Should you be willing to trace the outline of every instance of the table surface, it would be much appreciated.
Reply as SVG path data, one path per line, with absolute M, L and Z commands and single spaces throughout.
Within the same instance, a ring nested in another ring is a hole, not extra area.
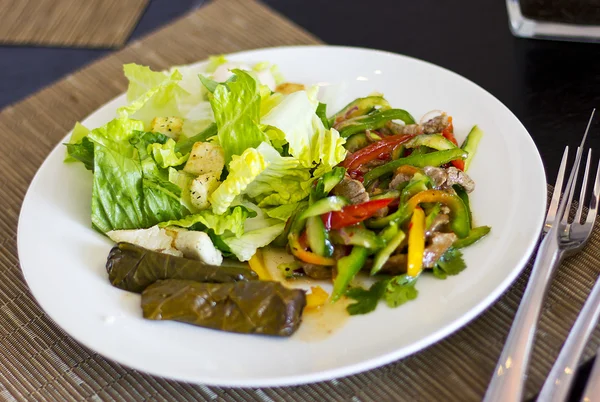
M 564 145 L 578 145 L 592 108 L 600 105 L 600 75 L 597 63 L 600 59 L 600 45 L 514 38 L 509 31 L 505 2 L 495 0 L 464 0 L 459 3 L 436 0 L 407 1 L 379 0 L 375 5 L 356 0 L 263 0 L 271 7 L 329 44 L 377 48 L 411 56 L 448 68 L 482 86 L 512 110 L 530 132 L 542 156 L 549 183 L 554 182 Z M 0 109 L 20 100 L 69 73 L 107 54 L 111 50 L 102 50 L 0 46 Z M 135 30 L 130 41 L 157 29 L 163 24 L 203 4 L 204 0 L 153 0 Z M 598 116 L 590 134 L 589 145 L 600 150 L 600 118 Z

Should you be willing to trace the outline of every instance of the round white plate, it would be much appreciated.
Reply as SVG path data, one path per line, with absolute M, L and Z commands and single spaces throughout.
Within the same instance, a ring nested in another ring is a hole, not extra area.
M 452 115 L 458 140 L 462 141 L 473 124 L 477 124 L 486 132 L 469 172 L 478 185 L 471 198 L 476 224 L 493 226 L 487 239 L 463 251 L 469 268 L 457 276 L 439 281 L 428 274 L 418 282 L 418 299 L 393 310 L 382 304 L 371 314 L 349 318 L 342 327 L 327 337 L 312 336 L 307 331 L 316 329 L 308 325 L 290 338 L 284 339 L 226 333 L 173 322 L 146 321 L 142 318 L 138 296 L 116 289 L 109 284 L 104 264 L 112 243 L 90 228 L 91 175 L 79 164 L 63 164 L 64 146 L 58 144 L 36 174 L 25 197 L 19 221 L 18 247 L 22 270 L 33 295 L 51 318 L 75 339 L 98 353 L 123 364 L 152 374 L 185 381 L 226 386 L 273 386 L 313 382 L 356 373 L 402 358 L 438 341 L 469 322 L 497 299 L 521 271 L 534 247 L 542 224 L 546 199 L 546 181 L 541 160 L 533 141 L 517 118 L 491 94 L 459 75 L 431 64 L 404 56 L 373 50 L 337 47 L 285 47 L 239 53 L 231 56 L 233 60 L 251 62 L 269 61 L 278 64 L 288 81 L 322 85 L 330 114 L 352 99 L 377 91 L 383 92 L 393 106 L 409 110 L 416 118 L 433 109 L 442 109 Z M 113 118 L 116 108 L 126 101 L 120 96 L 95 112 L 82 123 L 88 127 L 96 127 Z

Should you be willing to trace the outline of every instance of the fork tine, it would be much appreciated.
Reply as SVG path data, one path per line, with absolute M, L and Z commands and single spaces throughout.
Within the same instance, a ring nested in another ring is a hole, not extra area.
M 575 185 L 575 181 L 579 167 L 580 166 L 582 150 L 586 140 L 596 109 L 594 108 L 589 119 L 581 144 L 578 148 L 574 164 L 566 186 L 564 195 L 561 200 L 557 212 L 558 217 L 563 217 L 561 224 L 566 226 L 573 194 Z M 559 226 L 553 224 L 553 228 Z M 554 233 L 558 236 L 558 232 Z M 568 204 L 566 203 L 568 198 Z
M 589 148 L 586 164 L 579 200 L 579 204 L 576 215 L 573 222 L 581 223 L 581 221 L 583 210 L 583 206 L 585 198 L 590 167 L 592 150 Z
M 577 148 L 576 157 L 571 174 L 564 196 L 567 198 L 566 207 L 562 216 L 561 224 L 566 226 L 568 219 L 570 213 L 575 187 L 577 182 L 579 169 L 581 164 L 582 147 L 581 146 Z
M 586 220 L 586 223 L 594 222 L 596 218 L 598 211 L 598 205 L 600 198 L 600 162 L 597 169 L 596 175 L 592 199 L 591 197 L 588 213 Z
M 564 151 L 562 160 L 560 166 L 552 197 L 546 218 L 544 226 L 544 232 L 547 233 L 551 228 L 556 218 L 556 214 L 558 207 L 562 190 L 568 156 L 569 147 L 567 145 Z

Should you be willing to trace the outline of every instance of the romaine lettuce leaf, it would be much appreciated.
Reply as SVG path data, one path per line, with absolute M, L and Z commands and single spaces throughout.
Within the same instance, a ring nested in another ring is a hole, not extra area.
M 217 235 L 222 235 L 239 237 L 243 235 L 244 231 L 244 226 L 246 219 L 250 216 L 256 216 L 255 212 L 248 209 L 243 206 L 239 205 L 228 209 L 223 215 L 217 215 L 209 210 L 203 210 L 198 213 L 186 216 L 182 219 L 163 222 L 159 224 L 160 227 L 177 226 L 187 228 L 192 228 L 196 230 L 203 230 L 210 229 Z
M 230 161 L 233 155 L 240 155 L 249 148 L 257 147 L 262 142 L 267 140 L 266 136 L 260 129 L 258 125 L 261 99 L 257 83 L 249 74 L 236 68 L 234 72 L 237 77 L 234 81 L 230 81 L 217 86 L 210 101 L 218 129 L 219 142 L 224 151 L 226 163 Z
M 187 161 L 189 157 L 189 153 L 183 155 L 175 150 L 176 144 L 174 140 L 169 138 L 164 144 L 158 143 L 153 143 L 149 145 L 149 150 L 158 166 L 162 168 L 166 168 L 174 166 L 179 166 L 183 164 Z
M 211 203 L 213 212 L 217 214 L 223 214 L 232 204 L 237 196 L 241 195 L 246 189 L 267 167 L 268 163 L 257 149 L 253 148 L 248 148 L 240 155 L 234 155 L 229 165 L 229 173 L 227 177 L 209 197 L 209 202 Z
M 132 135 L 138 136 L 136 141 L 116 141 L 93 132 L 87 137 L 94 143 L 94 172 L 92 198 L 92 223 L 95 228 L 105 233 L 111 230 L 146 228 L 163 221 L 180 219 L 187 212 L 180 202 L 181 192 L 179 187 L 169 182 L 167 171 L 158 167 L 150 156 L 141 154 L 137 149 L 144 149 L 146 145 L 144 140 L 140 139 L 146 133 L 134 131 Z

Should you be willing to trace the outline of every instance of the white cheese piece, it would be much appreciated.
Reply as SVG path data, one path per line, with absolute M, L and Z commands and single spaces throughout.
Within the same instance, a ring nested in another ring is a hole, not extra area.
M 125 242 L 133 244 L 144 248 L 150 250 L 169 254 L 177 256 L 183 256 L 182 252 L 173 248 L 172 245 L 173 238 L 163 229 L 161 229 L 157 226 L 153 226 L 147 229 L 117 230 L 107 232 L 108 237 L 116 243 Z
M 220 265 L 223 261 L 223 257 L 221 253 L 213 244 L 208 234 L 198 231 L 190 231 L 182 229 L 174 231 L 176 233 L 175 242 L 175 247 L 182 252 L 185 257 L 200 260 L 209 265 Z

